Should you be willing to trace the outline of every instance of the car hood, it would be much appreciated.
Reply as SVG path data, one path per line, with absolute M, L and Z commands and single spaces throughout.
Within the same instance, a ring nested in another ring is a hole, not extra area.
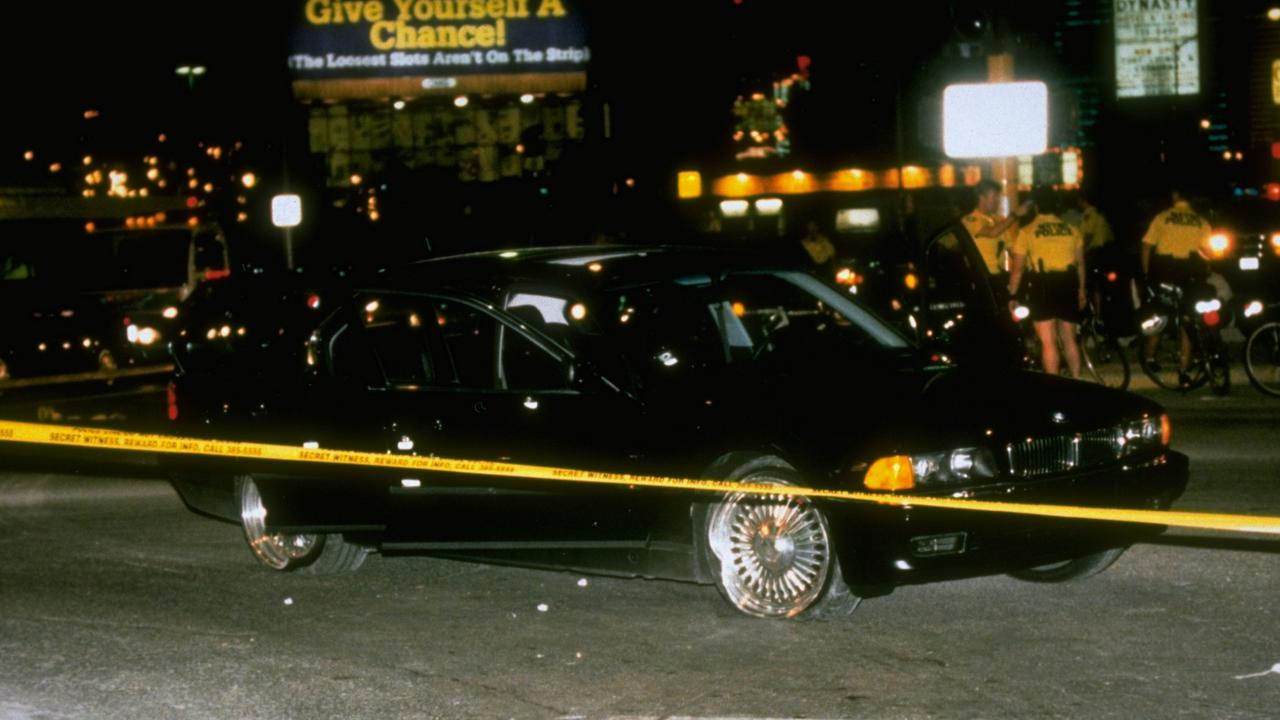
M 1158 404 L 1135 395 L 1089 383 L 1020 370 L 971 368 L 927 369 L 890 363 L 845 367 L 840 382 L 831 384 L 829 372 L 812 371 L 779 384 L 774 395 L 774 427 L 802 452 L 829 467 L 891 455 L 981 446 L 997 449 L 1015 441 L 1089 431 L 1164 412 Z

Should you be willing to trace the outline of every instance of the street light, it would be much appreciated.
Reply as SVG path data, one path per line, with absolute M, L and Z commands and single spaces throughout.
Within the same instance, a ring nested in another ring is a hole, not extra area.
M 1280 20 L 1280 7 L 1272 7 L 1267 11 L 1266 16 L 1269 20 L 1275 22 Z
M 195 81 L 199 77 L 206 73 L 206 67 L 199 65 L 191 66 L 185 65 L 175 69 L 176 74 L 186 77 L 189 85 L 189 89 L 193 90 Z

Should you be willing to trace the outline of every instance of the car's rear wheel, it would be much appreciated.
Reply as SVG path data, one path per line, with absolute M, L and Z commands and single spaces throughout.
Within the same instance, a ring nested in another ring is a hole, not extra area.
M 1014 578 L 1028 582 L 1053 583 L 1084 579 L 1102 572 L 1108 568 L 1121 557 L 1127 548 L 1122 547 L 1109 549 L 1076 558 L 1008 573 Z
M 267 532 L 265 523 L 268 511 L 264 504 L 257 484 L 250 475 L 236 478 L 235 487 L 241 522 L 246 540 L 255 558 L 264 565 L 277 571 L 300 571 L 312 574 L 326 574 L 357 570 L 368 556 L 368 548 L 346 542 L 341 534 L 292 534 Z
M 841 574 L 826 516 L 811 501 L 799 495 L 731 493 L 708 508 L 704 528 L 709 564 L 719 591 L 738 611 L 761 618 L 788 618 L 803 614 L 822 617 L 847 615 L 855 609 L 860 599 L 849 590 Z M 733 469 L 727 477 L 741 482 L 783 485 L 799 485 L 796 471 L 777 457 L 757 457 Z

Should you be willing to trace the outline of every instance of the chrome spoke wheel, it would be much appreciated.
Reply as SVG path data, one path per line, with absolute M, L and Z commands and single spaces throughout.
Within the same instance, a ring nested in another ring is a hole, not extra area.
M 828 524 L 821 513 L 804 497 L 783 495 L 750 495 L 736 492 L 714 507 L 708 521 L 708 544 L 719 565 L 720 586 L 731 601 L 745 613 L 761 617 L 792 617 L 804 611 L 820 598 L 827 584 L 833 560 Z
M 238 478 L 237 483 L 237 492 L 240 502 L 240 513 L 243 529 L 249 545 L 256 558 L 265 565 L 276 570 L 292 569 L 312 556 L 323 543 L 322 536 L 313 534 L 292 534 L 270 533 L 266 530 L 267 512 L 256 484 L 251 478 Z

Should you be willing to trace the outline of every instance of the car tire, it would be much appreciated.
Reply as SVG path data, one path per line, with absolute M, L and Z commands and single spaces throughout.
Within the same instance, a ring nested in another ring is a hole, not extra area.
M 853 593 L 843 579 L 828 522 L 823 512 L 803 496 L 730 493 L 706 507 L 697 526 L 703 537 L 707 566 L 720 593 L 738 611 L 758 618 L 786 618 L 833 619 L 850 615 L 862 599 Z M 716 476 L 746 483 L 801 485 L 797 471 L 778 457 L 734 455 L 712 467 Z
M 245 539 L 255 559 L 268 568 L 279 571 L 321 575 L 353 571 L 362 566 L 369 553 L 367 548 L 346 541 L 341 534 L 288 534 L 267 532 L 264 525 L 267 511 L 256 483 L 251 476 L 240 476 L 235 479 L 236 500 Z
M 1127 548 L 1122 547 L 1109 549 L 1072 559 L 1008 573 L 1010 576 L 1023 581 L 1041 583 L 1058 583 L 1084 579 L 1103 572 L 1118 560 Z

